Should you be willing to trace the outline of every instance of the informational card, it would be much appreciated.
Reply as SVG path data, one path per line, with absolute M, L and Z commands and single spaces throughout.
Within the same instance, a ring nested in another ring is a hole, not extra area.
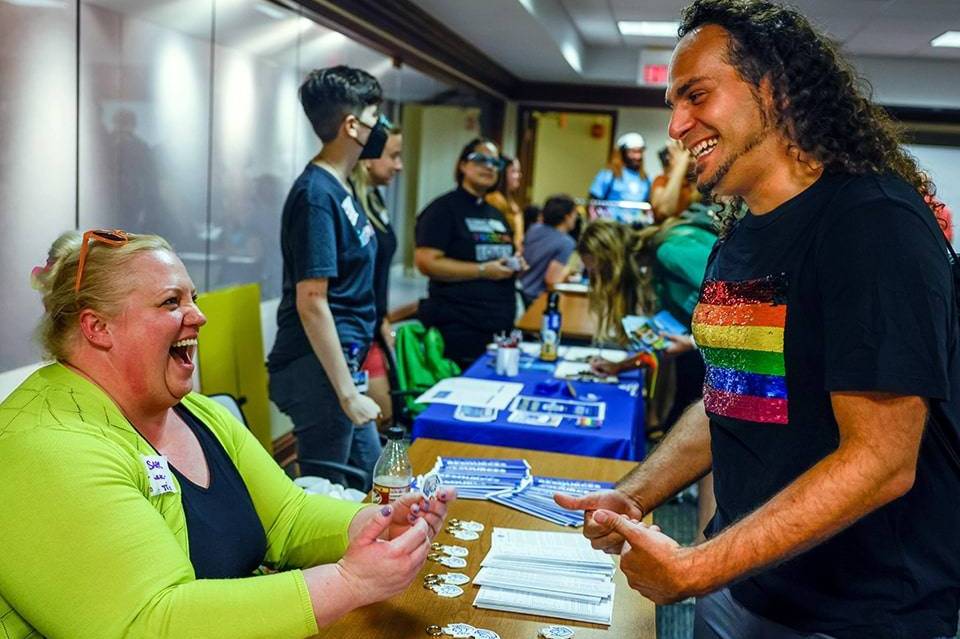
M 520 411 L 515 411 L 508 414 L 508 422 L 513 423 L 528 425 L 551 427 L 558 427 L 563 419 L 562 415 L 542 413 L 536 413 Z
M 460 406 L 468 406 L 501 410 L 507 408 L 513 398 L 519 394 L 523 387 L 523 383 L 484 380 L 466 377 L 454 377 L 443 379 L 415 400 L 418 403 L 439 403 Z
M 516 396 L 508 407 L 513 412 L 541 413 L 554 414 L 572 418 L 588 418 L 601 421 L 605 418 L 606 402 L 589 402 L 573 400 L 523 396 Z
M 667 311 L 661 311 L 652 316 L 638 315 L 627 315 L 621 321 L 624 331 L 630 340 L 632 349 L 643 351 L 661 351 L 670 347 L 673 343 L 664 336 L 668 334 L 677 335 L 684 335 L 688 334 L 687 328 L 677 320 Z

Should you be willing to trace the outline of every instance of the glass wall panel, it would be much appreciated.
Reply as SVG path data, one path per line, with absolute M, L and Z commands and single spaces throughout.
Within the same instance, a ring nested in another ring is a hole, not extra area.
M 42 311 L 39 294 L 31 288 L 29 278 L 31 267 L 44 264 L 47 250 L 58 234 L 75 226 L 76 104 L 76 1 L 64 1 L 31 5 L 0 1 L 0 174 L 0 287 L 4 292 L 3 321 L 0 325 L 0 371 L 20 367 L 40 360 L 40 350 L 31 337 Z
M 210 288 L 216 288 L 238 283 L 259 282 L 264 299 L 280 295 L 282 258 L 279 251 L 280 219 L 286 193 L 295 176 L 294 148 L 295 124 L 301 113 L 297 97 L 299 82 L 296 61 L 298 40 L 306 21 L 295 12 L 258 0 L 218 0 L 215 38 L 212 157 L 211 171 Z
M 213 8 L 212 0 L 98 0 L 81 2 L 80 135 L 79 227 L 118 227 L 137 232 L 159 233 L 170 240 L 183 258 L 197 287 L 206 288 L 205 263 L 208 233 L 207 213 L 210 103 L 210 67 Z

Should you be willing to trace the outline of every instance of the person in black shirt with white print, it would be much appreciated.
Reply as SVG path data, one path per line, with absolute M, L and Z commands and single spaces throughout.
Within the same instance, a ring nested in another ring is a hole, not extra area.
M 955 635 L 960 599 L 960 462 L 956 453 L 960 420 L 960 357 L 956 293 L 947 246 L 925 198 L 934 187 L 900 145 L 888 116 L 859 93 L 856 76 L 831 43 L 795 11 L 763 1 L 697 0 L 684 11 L 666 94 L 673 112 L 669 130 L 694 156 L 698 189 L 731 200 L 722 216 L 722 237 L 708 265 L 692 329 L 707 366 L 703 401 L 692 406 L 651 456 L 611 490 L 579 499 L 558 495 L 561 505 L 587 510 L 584 532 L 596 547 L 623 553 L 621 565 L 632 587 L 659 603 L 698 596 L 694 636 L 699 639 L 732 638 L 928 639 Z M 684 548 L 655 528 L 634 522 L 713 468 L 717 509 L 703 544 Z M 743 202 L 749 210 L 741 217 L 731 214 Z
M 431 202 L 417 218 L 415 262 L 419 270 L 430 278 L 428 298 L 420 301 L 418 315 L 424 325 L 437 327 L 444 338 L 446 356 L 466 367 L 484 352 L 494 333 L 512 329 L 516 312 L 515 280 L 517 271 L 523 266 L 522 258 L 514 258 L 513 238 L 503 214 L 484 200 L 485 194 L 496 185 L 501 165 L 499 151 L 494 143 L 484 138 L 475 138 L 464 147 L 459 157 L 456 170 L 457 188 Z

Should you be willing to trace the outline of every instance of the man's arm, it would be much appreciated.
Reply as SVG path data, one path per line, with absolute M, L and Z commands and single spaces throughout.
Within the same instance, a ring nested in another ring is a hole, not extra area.
M 374 420 L 380 412 L 375 402 L 357 391 L 350 371 L 344 357 L 335 322 L 327 300 L 328 278 L 313 278 L 298 282 L 296 290 L 296 304 L 299 317 L 312 347 L 331 383 L 344 411 L 354 424 L 358 425 Z
M 616 488 L 630 496 L 639 506 L 644 513 L 649 513 L 683 489 L 710 472 L 712 461 L 710 442 L 709 421 L 701 400 L 687 408 L 659 445 L 646 460 L 637 466 L 618 482 Z
M 684 549 L 666 535 L 600 510 L 594 516 L 628 541 L 631 549 L 623 554 L 621 565 L 632 587 L 660 604 L 711 592 L 734 580 L 794 556 L 826 540 L 869 513 L 906 493 L 913 485 L 920 443 L 927 414 L 926 400 L 913 396 L 899 396 L 880 393 L 832 393 L 830 397 L 840 433 L 840 446 L 755 511 L 704 544 Z
M 574 510 L 584 510 L 584 536 L 591 540 L 592 547 L 611 553 L 621 553 L 625 536 L 609 518 L 601 522 L 594 517 L 594 512 L 610 511 L 639 520 L 680 490 L 709 472 L 711 464 L 709 423 L 701 401 L 688 408 L 661 443 L 644 462 L 640 464 L 618 482 L 615 490 L 599 491 L 579 497 L 557 493 L 553 497 L 560 506 Z
M 561 263 L 560 261 L 555 260 L 551 260 L 548 265 L 547 270 L 544 276 L 544 280 L 548 287 L 565 281 L 570 272 L 570 265 Z
M 905 494 L 913 485 L 922 434 L 927 415 L 926 399 L 918 397 L 895 396 L 881 393 L 836 393 L 831 393 L 831 401 L 840 436 L 839 447 L 758 509 L 713 539 L 694 549 L 688 574 L 695 577 L 694 592 L 705 593 L 746 574 L 796 555 L 824 541 L 876 509 Z
M 481 279 L 488 279 L 497 280 L 509 278 L 515 275 L 515 271 L 497 259 L 481 263 L 459 260 L 445 256 L 442 250 L 425 247 L 416 247 L 414 259 L 416 267 L 425 275 L 438 281 L 454 282 Z

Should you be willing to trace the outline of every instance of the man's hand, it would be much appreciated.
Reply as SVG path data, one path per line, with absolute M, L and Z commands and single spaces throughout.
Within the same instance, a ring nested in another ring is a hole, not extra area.
M 456 490 L 452 488 L 441 488 L 436 495 L 428 500 L 419 492 L 408 493 L 392 504 L 393 514 L 387 533 L 390 540 L 403 534 L 421 519 L 427 523 L 429 537 L 431 542 L 441 530 L 447 514 L 448 505 L 456 499 Z
M 633 522 L 626 516 L 606 510 L 597 510 L 593 517 L 595 522 L 614 532 L 626 540 L 621 555 L 620 567 L 627 579 L 630 586 L 659 605 L 673 603 L 697 593 L 692 590 L 690 563 L 691 549 L 681 547 L 677 542 L 660 531 L 659 527 Z
M 690 161 L 692 157 L 690 151 L 685 148 L 682 143 L 677 140 L 670 140 L 667 145 L 671 169 L 674 167 L 683 167 L 674 169 L 686 173 Z
M 629 519 L 641 521 L 645 514 L 637 502 L 621 491 L 614 489 L 593 492 L 580 497 L 558 493 L 553 494 L 555 502 L 562 507 L 571 510 L 585 510 L 583 535 L 590 540 L 592 547 L 611 554 L 620 554 L 624 543 L 624 537 L 607 522 L 600 522 L 596 520 L 594 511 L 601 510 L 625 515 Z
M 342 409 L 354 425 L 359 426 L 375 420 L 381 415 L 381 410 L 375 401 L 364 395 L 359 393 L 354 394 L 341 399 L 340 404 Z

